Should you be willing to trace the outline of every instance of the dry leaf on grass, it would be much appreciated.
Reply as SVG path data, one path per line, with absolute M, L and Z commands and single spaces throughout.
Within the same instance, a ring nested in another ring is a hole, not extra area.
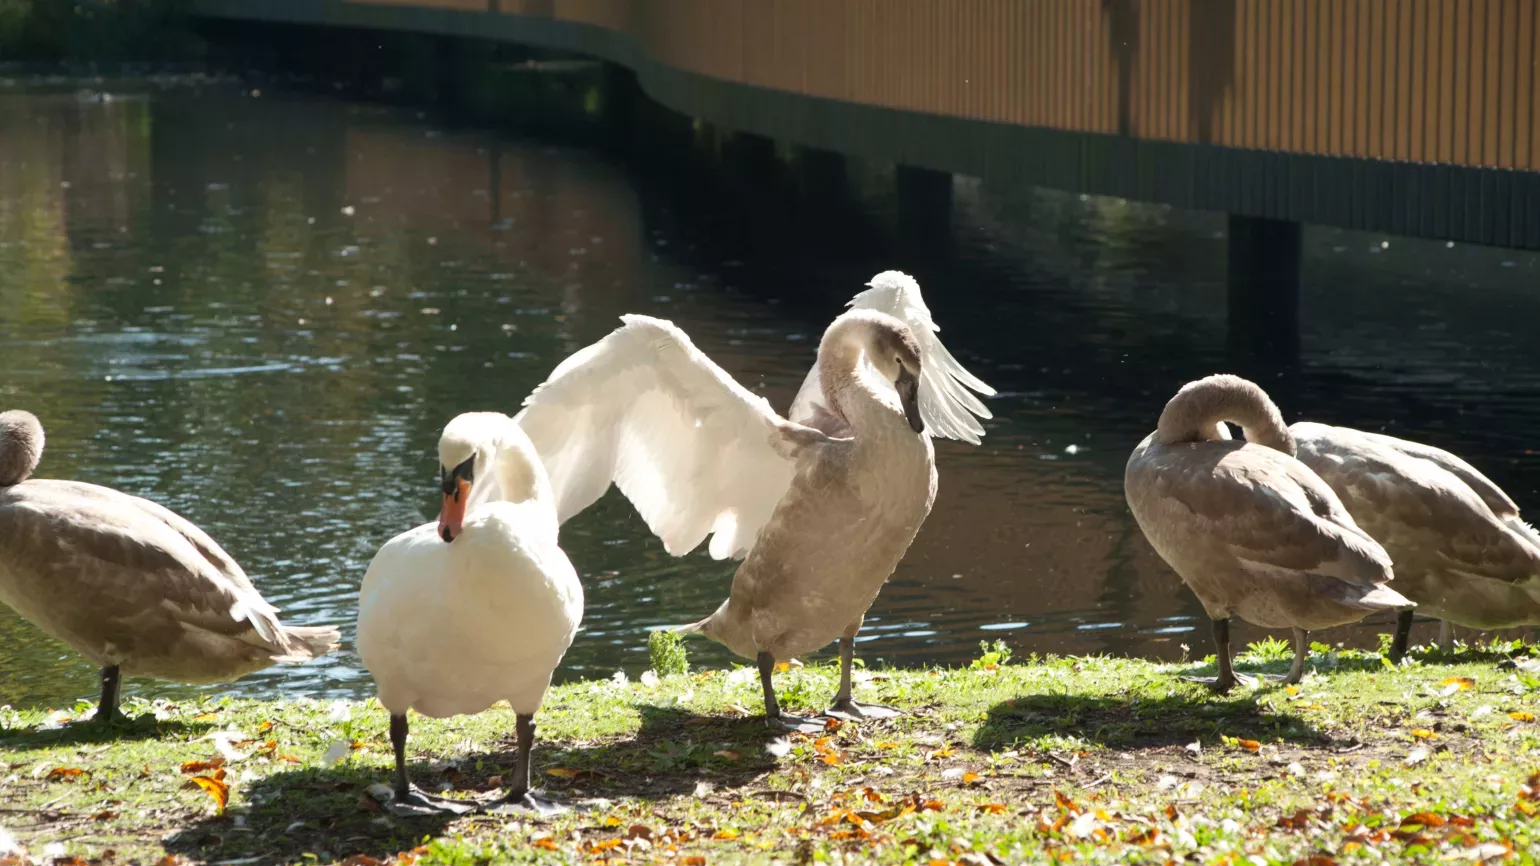
M 206 761 L 192 761 L 184 762 L 180 767 L 180 773 L 189 775 L 201 774 L 221 768 L 226 763 L 226 759 L 222 757 L 217 757 Z
M 49 771 L 46 776 L 46 781 L 73 780 L 85 775 L 88 775 L 88 771 L 79 768 L 69 767 L 58 767 Z
M 195 787 L 202 790 L 215 801 L 219 814 L 223 815 L 227 806 L 229 794 L 229 785 L 223 781 L 223 769 L 217 771 L 219 777 L 203 775 L 191 777 L 188 781 L 186 787 Z

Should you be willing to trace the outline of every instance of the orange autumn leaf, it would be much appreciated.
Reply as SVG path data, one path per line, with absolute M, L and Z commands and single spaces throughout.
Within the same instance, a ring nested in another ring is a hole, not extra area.
M 837 731 L 843 726 L 844 722 L 839 719 L 830 717 L 825 722 L 825 729 L 831 732 Z
M 727 841 L 736 840 L 740 835 L 739 831 L 729 828 L 724 828 L 715 832 L 712 837 L 714 840 Z
M 621 818 L 615 815 L 607 815 L 601 823 L 605 827 L 615 827 L 620 826 L 623 822 Z
M 216 757 L 207 761 L 190 761 L 183 763 L 180 767 L 180 772 L 188 775 L 203 774 L 220 768 L 226 763 L 226 759 L 222 757 Z
M 737 761 L 742 759 L 742 754 L 736 751 L 727 749 L 714 751 L 714 755 L 730 761 Z
M 271 721 L 265 721 L 260 724 L 257 729 L 259 733 L 264 733 L 270 730 L 274 727 L 274 723 Z
M 775 665 L 774 671 L 778 673 L 782 673 L 787 672 L 790 668 L 789 662 L 780 662 Z
M 965 772 L 961 778 L 962 784 L 973 784 L 981 781 L 982 777 L 978 774 L 971 772 Z
M 1298 695 L 1300 690 L 1297 686 L 1289 685 L 1285 687 L 1286 693 L 1292 696 Z
M 1237 739 L 1236 743 L 1241 748 L 1247 751 L 1255 753 L 1260 751 L 1261 745 L 1258 741 L 1246 739 Z
M 1515 809 L 1521 813 L 1528 817 L 1533 817 L 1540 811 L 1537 807 L 1522 799 L 1515 802 Z
M 831 753 L 820 756 L 820 760 L 824 763 L 832 766 L 842 764 L 843 758 L 837 753 Z
M 597 841 L 587 846 L 585 850 L 591 854 L 595 854 L 621 846 L 624 842 L 619 838 L 612 838 L 605 840 Z
M 955 751 L 949 746 L 942 746 L 943 747 L 927 752 L 924 759 L 927 763 L 936 759 L 952 757 Z
M 71 780 L 87 774 L 87 771 L 79 768 L 67 767 L 59 767 L 51 770 L 46 777 L 46 781 L 67 780 Z
M 679 860 L 683 866 L 705 866 L 707 861 L 705 856 L 701 855 L 690 855 Z
M 557 845 L 550 836 L 544 836 L 535 840 L 531 843 L 536 847 L 551 851 L 555 851 L 559 850 Z
M 920 807 L 920 811 L 945 811 L 945 806 L 940 800 L 927 800 Z
M 1057 804 L 1064 811 L 1078 814 L 1081 810 L 1073 801 L 1073 800 L 1059 790 L 1055 789 L 1053 793 Z
M 561 778 L 571 779 L 576 778 L 580 772 L 574 769 L 557 767 L 555 768 L 548 768 L 544 771 L 549 775 Z
M 289 763 L 298 764 L 302 762 L 298 757 L 291 755 L 285 754 L 283 755 L 278 755 L 277 760 Z
M 1467 677 L 1451 676 L 1445 678 L 1438 683 L 1442 686 L 1458 686 L 1459 690 L 1466 690 L 1472 688 L 1475 684 L 1474 679 Z
M 1415 728 L 1409 730 L 1410 735 L 1416 739 L 1431 739 L 1437 737 L 1437 733 L 1429 729 Z
M 118 812 L 110 810 L 104 810 L 93 815 L 92 820 L 99 822 L 109 821 L 118 817 Z
M 893 742 L 884 741 L 875 742 L 875 747 L 882 750 L 898 749 L 898 744 Z
M 229 791 L 229 786 L 222 778 L 202 775 L 193 777 L 188 781 L 187 786 L 194 786 L 204 791 L 216 802 L 219 814 L 223 814 L 228 803 Z
M 376 858 L 366 854 L 358 853 L 348 857 L 341 862 L 340 866 L 382 866 L 382 861 Z
M 195 722 L 210 721 L 218 720 L 218 714 L 214 712 L 200 714 L 191 720 Z
M 977 807 L 978 811 L 997 815 L 1006 812 L 1007 808 L 1004 804 L 991 802 L 992 803 L 979 804 Z
M 1522 722 L 1530 722 L 1535 721 L 1536 717 L 1534 714 L 1527 712 L 1520 711 L 1516 712 L 1511 712 L 1508 714 L 1511 719 Z
M 1408 816 L 1402 820 L 1400 825 L 1403 829 L 1414 824 L 1425 827 L 1440 827 L 1448 823 L 1442 816 L 1428 812 L 1419 812 Z

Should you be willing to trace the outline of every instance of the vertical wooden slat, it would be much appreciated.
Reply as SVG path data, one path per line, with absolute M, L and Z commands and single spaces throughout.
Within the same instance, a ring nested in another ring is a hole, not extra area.
M 1365 155 L 1376 158 L 1384 157 L 1382 134 L 1383 124 L 1382 108 L 1385 101 L 1383 97 L 1384 71 L 1384 33 L 1385 21 L 1383 13 L 1384 0 L 1367 0 L 1365 14 L 1367 24 L 1368 44 L 1366 63 L 1364 115 L 1365 138 L 1360 151 Z
M 1485 67 L 1482 85 L 1484 106 L 1482 159 L 1485 166 L 1497 166 L 1500 162 L 1500 147 L 1502 140 L 1502 114 L 1500 97 L 1503 91 L 1502 78 L 1512 78 L 1501 73 L 1506 41 L 1502 30 L 1503 16 L 1508 0 L 1488 0 L 1486 14 L 1487 18 L 1485 51 Z
M 1533 85 L 1536 72 L 1533 54 L 1535 17 L 1533 3 L 1522 2 L 1518 4 L 1515 70 L 1517 88 L 1515 96 L 1514 131 L 1514 162 L 1517 169 L 1533 170 L 1537 165 L 1529 157 L 1535 115 L 1531 112 L 1531 102 L 1535 89 Z
M 1320 95 L 1321 69 L 1325 57 L 1320 37 L 1322 15 L 1321 0 L 1304 0 L 1304 14 L 1308 48 L 1303 62 L 1304 85 L 1301 102 L 1302 150 L 1314 152 L 1320 151 L 1319 132 L 1319 116 L 1323 102 Z
M 1516 66 L 1518 54 L 1517 50 L 1518 0 L 1502 0 L 1499 26 L 1501 35 L 1500 60 L 1497 74 L 1498 84 L 1496 88 L 1498 117 L 1497 124 L 1497 149 L 1494 163 L 1508 169 L 1515 166 L 1514 120 L 1516 96 L 1520 71 Z

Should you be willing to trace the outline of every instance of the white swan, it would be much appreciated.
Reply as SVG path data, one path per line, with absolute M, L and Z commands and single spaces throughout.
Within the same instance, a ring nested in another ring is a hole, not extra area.
M 1276 406 L 1256 384 L 1234 376 L 1217 375 L 1186 384 L 1165 406 L 1155 431 L 1138 444 L 1125 467 L 1125 492 L 1131 511 L 1153 547 L 1195 593 L 1211 618 L 1219 668 L 1215 689 L 1226 691 L 1238 681 L 1231 664 L 1228 626 L 1231 615 L 1268 628 L 1292 628 L 1296 657 L 1284 682 L 1297 682 L 1303 674 L 1308 631 L 1355 622 L 1373 612 L 1412 605 L 1387 584 L 1392 580 L 1391 561 L 1385 550 L 1358 526 L 1329 486 L 1295 457 L 1295 445 Z M 1221 421 L 1240 424 L 1247 441 L 1231 441 Z
M 74 481 L 29 479 L 41 458 L 45 440 L 42 426 L 31 413 L 17 410 L 0 413 L 0 601 L 101 667 L 101 698 L 96 717 L 105 725 L 118 715 L 120 674 L 201 684 L 228 681 L 278 663 L 301 663 L 330 652 L 339 644 L 335 627 L 292 627 L 280 623 L 277 609 L 262 598 L 243 571 L 216 542 L 190 522 L 158 504 L 105 487 Z
M 1300 421 L 1289 428 L 1299 448 L 1298 457 L 1324 479 L 1338 495 L 1359 525 L 1385 547 L 1395 563 L 1396 587 L 1426 613 L 1441 619 L 1440 644 L 1447 652 L 1452 643 L 1451 623 L 1484 630 L 1540 623 L 1540 534 L 1521 519 L 1517 505 L 1497 486 L 1463 460 L 1443 450 L 1379 434 Z M 1397 660 L 1405 653 L 1413 612 L 1407 608 L 1400 613 L 1391 656 Z
M 769 679 L 775 662 L 839 641 L 843 676 L 832 712 L 853 716 L 893 712 L 851 700 L 852 643 L 871 603 L 906 551 L 931 507 L 936 489 L 934 457 L 922 408 L 928 401 L 955 433 L 978 435 L 968 406 L 943 389 L 956 374 L 974 382 L 934 339 L 920 344 L 912 327 L 886 313 L 857 308 L 838 317 L 824 333 L 812 382 L 819 399 L 798 399 L 811 415 L 809 425 L 786 420 L 706 357 L 672 323 L 643 316 L 622 316 L 624 326 L 564 361 L 528 399 L 518 417 L 550 472 L 561 521 L 589 506 L 615 482 L 673 556 L 688 553 L 709 536 L 712 557 L 747 557 L 736 573 L 730 596 L 714 615 L 685 629 L 700 631 L 759 664 L 768 718 L 796 728 L 810 723 L 781 714 Z M 935 330 L 915 291 L 909 312 Z M 933 356 L 947 376 L 926 377 Z
M 535 712 L 539 710 L 555 670 L 575 636 L 583 611 L 583 591 L 573 568 L 557 541 L 558 528 L 549 482 L 534 449 L 522 430 L 506 414 L 479 412 L 459 415 L 446 426 L 439 443 L 443 504 L 439 519 L 401 534 L 386 543 L 371 561 L 360 591 L 357 650 L 377 684 L 379 700 L 390 714 L 390 732 L 396 760 L 395 804 L 405 810 L 468 810 L 467 804 L 424 795 L 410 786 L 405 765 L 408 708 L 436 718 L 479 712 L 506 698 L 516 714 L 518 754 L 515 772 L 498 810 L 549 812 L 561 807 L 530 791 Z

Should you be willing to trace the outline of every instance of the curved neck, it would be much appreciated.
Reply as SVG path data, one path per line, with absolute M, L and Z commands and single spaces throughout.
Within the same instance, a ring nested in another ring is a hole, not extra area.
M 467 507 L 467 512 L 486 502 L 503 501 L 516 503 L 533 502 L 554 505 L 554 497 L 546 471 L 527 435 L 510 421 L 511 430 L 506 430 L 482 452 L 482 463 L 490 467 L 485 476 L 476 480 Z
M 863 319 L 840 317 L 827 329 L 820 344 L 817 361 L 820 385 L 831 412 L 853 427 L 858 427 L 863 419 L 874 411 L 885 411 L 902 419 L 902 409 L 898 404 L 896 395 L 868 380 L 873 374 L 869 365 L 862 363 L 866 345 L 869 341 L 870 325 Z
M 1216 375 L 1187 384 L 1170 400 L 1161 414 L 1155 440 L 1162 444 L 1203 441 L 1229 437 L 1222 434 L 1221 421 L 1240 425 L 1247 441 L 1275 449 L 1292 456 L 1296 454 L 1295 444 L 1277 407 L 1260 387 L 1250 381 L 1229 375 Z

